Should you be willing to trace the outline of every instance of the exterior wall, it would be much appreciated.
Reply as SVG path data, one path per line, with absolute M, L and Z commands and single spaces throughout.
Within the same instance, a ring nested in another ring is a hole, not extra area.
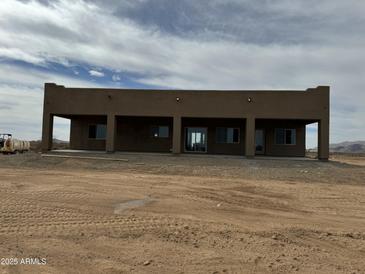
M 70 141 L 70 148 L 80 150 L 105 150 L 106 140 L 102 140 L 92 139 L 88 138 L 89 130 L 89 125 L 96 124 L 107 124 L 106 116 L 75 116 L 71 118 Z
M 116 139 L 115 144 L 115 150 L 120 151 L 147 152 L 172 152 L 173 121 L 171 117 L 124 117 L 117 117 Z M 194 152 L 185 152 L 185 129 L 188 127 L 200 127 L 207 128 L 207 154 L 245 155 L 245 119 L 239 119 L 199 118 L 182 118 L 181 139 L 182 152 L 187 153 L 196 153 Z M 258 120 L 256 123 L 256 129 L 264 129 L 265 133 L 265 151 L 264 155 L 275 156 L 295 156 L 300 157 L 305 156 L 305 121 L 291 120 Z M 70 145 L 71 149 L 96 150 L 105 150 L 106 140 L 88 139 L 88 131 L 89 125 L 98 124 L 106 124 L 106 116 L 77 116 L 71 118 L 71 128 Z M 240 133 L 239 138 L 239 143 L 232 144 L 216 143 L 216 127 L 226 127 L 239 128 Z M 275 144 L 275 128 L 296 128 L 296 145 L 279 145 Z M 165 138 L 155 138 L 151 136 L 151 126 L 169 126 L 169 137 Z
M 315 120 L 328 119 L 329 109 L 329 87 L 322 87 L 299 91 L 209 91 L 175 90 L 132 90 L 67 88 L 53 84 L 45 84 L 44 111 L 45 116 L 50 114 L 59 115 L 105 115 L 110 114 L 121 116 L 185 117 L 228 118 L 245 118 L 251 116 L 257 119 L 261 118 L 284 119 L 310 119 Z
M 172 144 L 173 122 L 172 118 L 166 117 L 124 117 L 117 117 L 117 129 L 115 149 L 119 151 L 162 152 L 171 152 L 172 148 Z M 169 137 L 165 138 L 155 138 L 151 136 L 151 126 L 169 126 Z
M 215 154 L 238 155 L 244 155 L 245 151 L 245 119 L 236 119 L 202 118 L 183 118 L 182 121 L 181 140 L 181 144 L 182 152 L 185 152 L 185 129 L 188 127 L 200 127 L 207 128 L 207 154 Z M 224 144 L 216 142 L 216 127 L 231 127 L 240 129 L 240 142 L 237 144 Z M 189 152 L 192 153 L 197 153 L 195 152 Z
M 265 151 L 264 155 L 273 156 L 286 156 L 305 157 L 305 121 L 291 120 L 257 120 L 256 123 L 256 129 L 264 129 L 265 133 Z M 296 129 L 296 145 L 280 145 L 275 143 L 275 128 L 292 128 Z
M 117 124 L 115 150 L 119 151 L 148 152 L 172 152 L 172 144 L 173 122 L 171 117 L 117 117 Z M 184 148 L 185 132 L 185 127 L 206 127 L 208 130 L 207 143 L 208 154 L 244 155 L 245 129 L 245 121 L 242 119 L 208 119 L 182 118 L 181 143 L 181 147 Z M 71 132 L 70 145 L 71 149 L 100 150 L 105 150 L 105 140 L 88 139 L 88 126 L 94 124 L 106 124 L 106 118 L 99 116 L 88 116 L 86 117 L 79 117 L 71 118 Z M 237 144 L 226 144 L 216 143 L 216 127 L 232 127 L 240 129 L 240 142 Z M 169 126 L 169 138 L 153 138 L 151 135 L 151 126 Z
M 45 88 L 42 135 L 42 151 L 51 150 L 53 121 L 54 116 L 70 117 L 91 116 L 104 116 L 107 124 L 107 141 L 83 140 L 75 140 L 84 134 L 80 120 L 73 118 L 72 134 L 72 148 L 80 148 L 92 146 L 96 149 L 104 149 L 111 152 L 117 149 L 129 149 L 118 142 L 118 133 L 122 139 L 124 134 L 116 130 L 118 117 L 133 116 L 156 117 L 171 117 L 173 122 L 172 143 L 173 154 L 183 152 L 183 141 L 182 118 L 215 118 L 240 119 L 245 120 L 245 137 L 238 151 L 244 152 L 247 157 L 253 157 L 255 153 L 255 126 L 256 120 L 263 119 L 278 119 L 299 120 L 319 123 L 318 137 L 319 151 L 319 159 L 328 159 L 329 149 L 329 87 L 321 86 L 305 90 L 257 91 L 212 91 L 176 90 L 139 90 L 117 89 L 93 89 L 67 88 L 53 84 L 45 84 Z M 236 153 L 229 147 L 220 147 L 211 143 L 211 153 L 219 153 L 223 152 Z M 126 139 L 132 148 L 141 148 L 141 142 L 136 140 Z M 282 148 L 280 152 L 297 155 L 299 151 L 292 152 L 289 148 Z M 158 150 L 165 150 L 170 144 L 155 144 Z M 276 153 L 279 147 L 273 147 L 267 152 Z M 140 127 L 140 133 L 144 134 L 144 129 Z

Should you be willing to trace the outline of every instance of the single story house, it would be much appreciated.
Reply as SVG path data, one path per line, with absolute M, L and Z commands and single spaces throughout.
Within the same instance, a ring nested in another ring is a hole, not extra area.
M 328 159 L 329 153 L 329 86 L 320 86 L 303 90 L 171 90 L 125 89 L 68 88 L 53 83 L 46 83 L 44 93 L 43 125 L 42 134 L 42 151 L 52 150 L 53 118 L 56 116 L 71 119 L 70 140 L 70 148 L 80 150 L 104 150 L 108 152 L 120 151 L 182 153 L 197 153 L 253 156 L 257 155 L 305 157 L 306 124 L 318 123 L 318 158 L 324 160 Z

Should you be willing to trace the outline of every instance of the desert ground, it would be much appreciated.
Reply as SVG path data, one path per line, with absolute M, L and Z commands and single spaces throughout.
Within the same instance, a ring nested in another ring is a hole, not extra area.
M 114 159 L 106 160 L 43 157 L 38 153 L 31 152 L 19 155 L 0 155 L 0 257 L 2 261 L 0 273 L 279 273 L 365 273 L 365 157 L 360 155 L 355 156 L 335 155 L 327 162 L 312 160 L 265 159 L 261 158 L 249 160 L 242 157 L 208 156 L 175 156 L 152 154 L 96 154 L 92 156 Z M 46 264 L 8 264 L 10 259 L 46 259 Z

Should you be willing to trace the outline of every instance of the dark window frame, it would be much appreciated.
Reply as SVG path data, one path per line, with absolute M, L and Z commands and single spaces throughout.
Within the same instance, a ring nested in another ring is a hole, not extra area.
M 295 146 L 297 143 L 297 132 L 296 128 L 275 128 L 274 133 L 275 141 L 275 145 L 293 146 Z M 279 130 L 283 130 L 283 143 L 279 143 L 278 140 L 277 131 Z M 291 131 L 291 136 L 295 135 L 294 136 L 294 140 L 293 138 L 292 143 L 287 143 L 287 136 L 286 136 L 287 131 Z M 293 133 L 294 131 L 294 135 Z
M 98 123 L 100 124 L 89 124 L 88 127 L 88 139 L 93 140 L 106 140 L 107 136 L 107 126 L 108 125 L 104 124 Z M 98 126 L 101 126 L 105 127 L 105 137 L 98 138 L 97 135 L 98 130 Z M 94 126 L 95 128 L 95 137 L 90 137 L 90 127 L 91 127 Z
M 215 130 L 215 142 L 218 144 L 240 144 L 240 139 L 241 135 L 240 128 L 238 127 L 216 127 Z M 225 129 L 225 141 L 220 141 L 218 137 L 218 129 Z M 233 129 L 233 133 L 232 142 L 228 142 L 228 129 Z M 234 132 L 236 129 L 238 133 L 237 140 L 235 143 L 234 138 Z
M 151 126 L 150 130 L 150 134 L 151 138 L 158 139 L 163 139 L 170 138 L 170 126 L 168 125 L 155 125 Z M 167 136 L 160 136 L 160 128 L 163 128 L 161 127 L 166 128 L 167 128 Z M 158 133 L 157 134 L 159 135 L 155 136 L 155 134 L 154 129 L 158 128 L 156 129 L 158 129 Z

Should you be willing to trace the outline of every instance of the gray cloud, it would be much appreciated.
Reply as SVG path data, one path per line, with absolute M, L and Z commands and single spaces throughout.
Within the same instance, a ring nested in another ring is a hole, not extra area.
M 344 2 L 339 0 L 318 2 L 313 0 L 303 1 L 292 0 L 276 1 L 246 1 L 204 0 L 200 1 L 190 0 L 144 0 L 140 1 L 130 0 L 119 1 L 113 0 L 108 1 L 94 0 L 88 1 L 113 10 L 113 14 L 122 19 L 127 18 L 139 24 L 144 28 L 155 28 L 166 33 L 194 39 L 198 37 L 206 39 L 227 39 L 263 45 L 268 43 L 285 44 L 305 44 L 323 42 L 335 39 L 348 37 L 349 32 L 362 31 L 365 20 L 360 10 L 365 10 L 365 2 L 353 0 Z
M 6 111 L 14 109 L 14 107 L 18 105 L 18 103 L 14 102 L 0 102 L 0 109 Z
M 203 0 L 199 1 L 190 0 L 85 0 L 85 2 L 97 6 L 102 10 L 123 20 L 128 19 L 138 24 L 145 29 L 153 29 L 169 34 L 192 39 L 196 38 L 207 39 L 227 39 L 257 44 L 294 44 L 329 43 L 335 41 L 339 43 L 346 43 L 348 38 L 354 34 L 362 32 L 365 19 L 362 12 L 365 8 L 365 2 L 356 0 L 343 1 L 339 0 L 327 0 L 323 1 L 307 0 L 290 0 L 274 1 L 260 0 L 256 1 L 238 0 Z M 48 7 L 56 8 L 65 0 L 37 0 L 37 2 Z M 57 36 L 70 35 L 59 27 Z M 46 30 L 48 26 L 39 26 L 40 30 Z M 34 1 L 22 0 L 21 2 L 29 3 Z

